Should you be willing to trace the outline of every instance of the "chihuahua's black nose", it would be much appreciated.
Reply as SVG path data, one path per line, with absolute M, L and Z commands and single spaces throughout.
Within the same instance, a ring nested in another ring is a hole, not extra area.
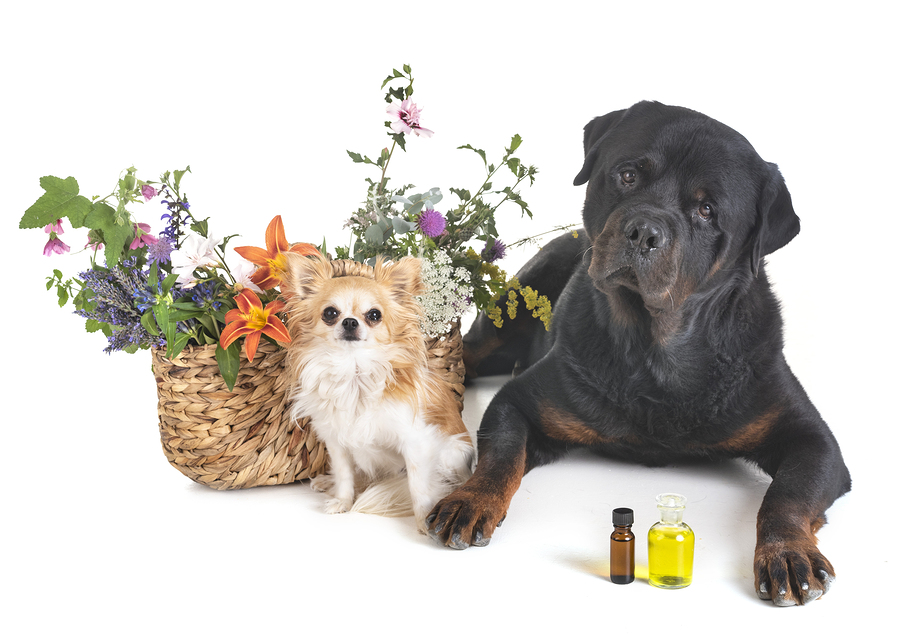
M 359 325 L 358 321 L 354 318 L 347 317 L 342 321 L 342 325 L 345 331 L 349 333 L 355 332 Z

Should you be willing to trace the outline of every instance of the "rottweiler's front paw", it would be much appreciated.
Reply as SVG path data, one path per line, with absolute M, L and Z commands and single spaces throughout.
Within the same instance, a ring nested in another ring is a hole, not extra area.
M 482 493 L 475 487 L 463 486 L 440 501 L 426 519 L 428 535 L 441 544 L 454 549 L 465 549 L 471 546 L 481 547 L 489 545 L 495 527 L 499 526 L 505 516 L 505 508 L 490 496 Z
M 828 560 L 818 551 L 813 538 L 800 540 L 757 545 L 755 557 L 755 582 L 758 595 L 762 600 L 772 600 L 776 606 L 790 606 L 806 604 L 818 599 L 828 591 L 835 579 L 834 569 Z

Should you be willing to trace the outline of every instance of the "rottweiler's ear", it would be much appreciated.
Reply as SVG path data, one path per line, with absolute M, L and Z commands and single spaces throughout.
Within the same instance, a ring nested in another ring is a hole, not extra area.
M 607 133 L 620 121 L 626 110 L 618 110 L 595 118 L 584 127 L 584 144 L 585 160 L 582 168 L 574 180 L 574 185 L 578 186 L 584 184 L 589 180 L 603 140 Z
M 760 196 L 757 209 L 757 225 L 752 239 L 751 270 L 754 276 L 758 274 L 760 263 L 763 257 L 787 245 L 800 232 L 800 221 L 793 208 L 791 196 L 775 163 L 768 163 L 768 178 Z

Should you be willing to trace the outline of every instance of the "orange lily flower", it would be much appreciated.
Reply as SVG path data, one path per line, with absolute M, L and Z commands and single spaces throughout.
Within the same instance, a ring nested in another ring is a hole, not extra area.
M 286 265 L 284 253 L 291 252 L 298 253 L 302 255 L 312 255 L 320 253 L 313 245 L 306 243 L 299 243 L 292 245 L 287 241 L 281 217 L 277 215 L 272 220 L 267 228 L 265 237 L 266 249 L 255 247 L 236 247 L 235 251 L 247 260 L 259 266 L 250 279 L 262 290 L 271 289 L 281 284 Z
M 290 342 L 291 338 L 285 326 L 275 314 L 284 309 L 285 303 L 277 300 L 269 303 L 264 308 L 261 301 L 255 293 L 249 289 L 244 289 L 235 298 L 238 307 L 229 311 L 226 315 L 226 325 L 221 334 L 220 342 L 221 348 L 226 348 L 242 335 L 246 336 L 245 350 L 249 360 L 253 360 L 262 334 L 265 334 L 280 342 Z

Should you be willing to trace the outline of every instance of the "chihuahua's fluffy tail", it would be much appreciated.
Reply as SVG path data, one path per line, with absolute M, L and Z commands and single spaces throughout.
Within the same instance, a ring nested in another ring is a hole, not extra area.
M 436 471 L 429 480 L 428 493 L 423 500 L 432 505 L 468 480 L 473 473 L 475 460 L 475 450 L 467 433 L 452 436 L 445 445 L 435 465 Z M 414 515 L 413 502 L 407 472 L 404 470 L 398 473 L 374 480 L 363 491 L 358 493 L 351 511 L 393 517 Z
M 409 516 L 413 514 L 412 502 L 406 472 L 402 472 L 393 476 L 374 482 L 358 495 L 350 511 L 389 517 Z

